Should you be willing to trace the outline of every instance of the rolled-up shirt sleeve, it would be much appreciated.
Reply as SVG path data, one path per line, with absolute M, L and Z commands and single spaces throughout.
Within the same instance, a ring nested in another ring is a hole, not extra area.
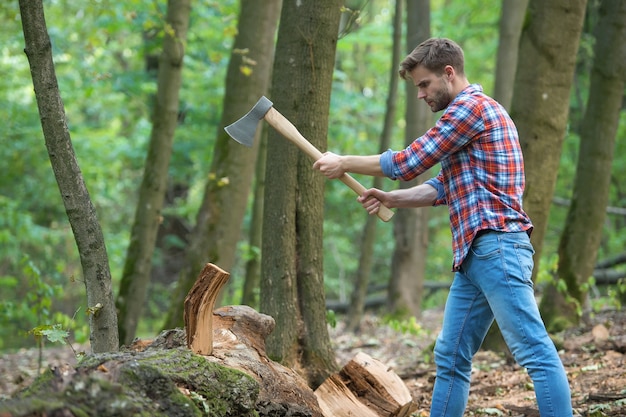
M 425 181 L 424 183 L 430 185 L 437 190 L 437 195 L 435 203 L 433 204 L 434 206 L 441 205 L 446 205 L 447 203 L 444 187 L 442 181 L 440 177 L 443 176 L 441 170 L 437 176 Z
M 393 150 L 389 149 L 380 155 L 380 166 L 382 171 L 385 176 L 391 179 L 395 180 L 398 178 L 393 175 Z

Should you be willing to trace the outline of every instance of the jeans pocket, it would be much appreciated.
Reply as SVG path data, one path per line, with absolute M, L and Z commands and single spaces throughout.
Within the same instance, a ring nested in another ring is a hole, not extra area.
M 499 243 L 497 239 L 482 239 L 479 241 L 475 241 L 470 248 L 470 250 L 474 256 L 478 259 L 483 260 L 494 257 L 498 256 L 501 252 Z
M 533 256 L 535 252 L 534 249 L 530 243 L 519 243 L 514 245 L 515 252 L 517 256 L 520 268 L 523 275 L 523 280 L 528 284 L 532 286 L 532 273 L 534 265 Z

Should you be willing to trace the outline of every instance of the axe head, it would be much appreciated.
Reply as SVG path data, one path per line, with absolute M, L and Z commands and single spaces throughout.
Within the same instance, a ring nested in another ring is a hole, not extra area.
M 253 146 L 257 126 L 260 120 L 264 118 L 265 115 L 274 104 L 264 96 L 262 96 L 248 113 L 235 122 L 224 128 L 228 135 L 238 142 L 248 147 Z

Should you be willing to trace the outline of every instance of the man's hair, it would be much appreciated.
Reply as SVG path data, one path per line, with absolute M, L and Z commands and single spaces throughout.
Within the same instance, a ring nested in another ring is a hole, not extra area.
M 422 66 L 428 70 L 439 75 L 444 72 L 444 68 L 448 65 L 452 66 L 458 74 L 464 74 L 464 56 L 462 48 L 452 40 L 445 38 L 431 38 L 419 44 L 401 63 L 399 73 L 402 79 L 409 79 L 409 73 L 419 66 Z

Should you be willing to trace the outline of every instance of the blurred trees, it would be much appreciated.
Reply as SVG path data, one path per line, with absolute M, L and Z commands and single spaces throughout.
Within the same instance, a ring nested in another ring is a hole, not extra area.
M 502 7 L 499 24 L 499 38 L 496 63 L 496 68 L 494 94 L 494 98 L 508 110 L 511 106 L 515 78 L 518 61 L 519 42 L 522 28 L 527 13 L 528 0 L 502 0 Z
M 429 235 L 428 225 L 431 208 L 399 209 L 394 222 L 393 233 L 395 244 L 392 257 L 391 274 L 388 287 L 387 304 L 390 314 L 401 320 L 411 316 L 420 318 L 424 297 L 424 284 L 428 259 Z M 403 147 L 407 146 L 433 126 L 434 119 L 431 110 L 424 102 L 417 99 L 417 90 L 413 83 L 404 81 L 406 106 L 404 116 L 405 122 Z M 410 0 L 406 2 L 407 12 L 406 24 L 407 26 L 405 52 L 401 59 L 408 54 L 419 44 L 430 37 L 431 28 L 430 1 L 420 0 Z M 411 181 L 402 181 L 398 184 L 400 188 L 409 188 L 422 183 L 433 175 L 430 170 Z
M 162 221 L 162 210 L 167 188 L 169 166 L 176 127 L 179 121 L 179 93 L 182 81 L 182 72 L 191 4 L 189 0 L 168 0 L 164 29 L 163 47 L 157 65 L 158 78 L 152 118 L 152 127 L 147 155 L 144 166 L 143 180 L 139 189 L 139 195 L 127 254 L 117 299 L 119 336 L 121 344 L 130 344 L 135 337 L 138 322 L 144 305 L 152 268 L 152 260 L 159 226 Z
M 359 264 L 354 276 L 353 287 L 348 315 L 348 328 L 353 331 L 358 331 L 364 314 L 365 306 L 365 300 L 372 270 L 374 245 L 376 238 L 376 230 L 380 219 L 376 216 L 369 215 L 364 211 L 366 218 L 359 250 Z M 389 71 L 389 86 L 384 120 L 380 137 L 379 153 L 385 152 L 389 148 L 395 124 L 398 95 L 398 84 L 399 76 L 398 71 L 402 49 L 403 7 L 402 1 L 398 1 L 395 5 L 394 16 L 392 22 L 393 31 L 392 56 Z M 383 177 L 374 177 L 372 181 L 372 188 L 382 188 L 383 182 Z
M 572 198 L 559 242 L 557 280 L 548 284 L 541 308 L 544 320 L 558 331 L 568 324 L 577 324 L 582 314 L 590 312 L 588 296 L 590 279 L 594 272 L 598 250 L 603 236 L 610 185 L 614 150 L 620 114 L 622 110 L 626 80 L 626 2 L 619 0 L 601 0 L 598 18 L 594 30 L 595 40 L 588 99 L 580 131 L 580 147 Z
M 196 222 L 188 237 L 189 244 L 185 251 L 184 260 L 170 304 L 164 327 L 171 328 L 183 325 L 183 302 L 205 264 L 210 262 L 218 265 L 229 272 L 236 261 L 237 245 L 242 237 L 241 232 L 242 224 L 247 205 L 255 164 L 259 150 L 259 128 L 252 148 L 247 148 L 235 141 L 226 134 L 223 128 L 244 115 L 252 108 L 259 98 L 267 93 L 274 56 L 274 41 L 282 0 L 262 1 L 242 0 L 240 8 L 237 30 L 227 69 L 221 119 L 215 131 L 216 138 L 213 150 L 211 166 L 205 179 L 204 193 L 201 205 L 196 216 Z
M 167 3 L 142 0 L 76 3 L 65 0 L 45 3 L 57 75 L 77 158 L 100 221 L 108 252 L 114 291 L 119 287 L 151 131 L 151 105 L 157 86 L 155 78 L 145 70 L 148 57 L 158 56 L 165 32 L 164 19 Z M 69 224 L 44 146 L 16 6 L 0 4 L 4 30 L 0 32 L 0 105 L 6 118 L 0 126 L 0 157 L 5 165 L 0 180 L 0 308 L 0 349 L 27 345 L 26 332 L 43 321 L 63 323 L 77 340 L 85 341 L 87 319 L 81 267 Z M 161 327 L 186 259 L 208 182 L 207 166 L 214 161 L 222 123 L 226 97 L 224 82 L 236 33 L 240 3 L 232 0 L 217 2 L 202 0 L 192 7 L 180 93 L 180 115 L 185 122 L 178 125 L 170 162 L 166 197 L 154 252 L 151 277 L 143 313 L 136 329 L 139 336 L 153 336 Z M 342 13 L 342 22 L 358 31 L 344 30 L 337 44 L 327 127 L 328 147 L 335 152 L 369 154 L 377 152 L 388 87 L 388 69 L 390 64 L 392 4 L 382 0 L 371 0 L 357 13 Z M 458 2 L 430 1 L 431 35 L 455 38 L 466 50 L 466 70 L 470 79 L 483 85 L 488 94 L 495 81 L 501 0 Z M 348 304 L 357 263 L 365 216 L 350 190 L 337 182 L 327 180 L 324 197 L 323 282 L 326 298 Z M 573 88 L 565 106 L 569 108 L 569 129 L 565 131 L 554 195 L 562 199 L 571 198 L 579 150 L 578 136 L 589 89 L 593 46 L 591 35 L 582 34 Z M 429 208 L 425 279 L 445 283 L 450 281 L 450 235 L 446 208 Z M 567 209 L 560 205 L 550 205 L 537 279 L 540 291 L 556 272 L 558 243 L 564 227 Z M 387 287 L 395 245 L 393 224 L 378 222 L 371 267 L 370 288 Z M 608 197 L 610 206 L 626 207 L 626 140 L 626 118 L 624 108 L 620 112 Z M 600 260 L 621 254 L 626 243 L 626 218 L 611 214 L 605 218 L 598 254 Z M 239 239 L 237 248 L 226 254 L 233 257 L 232 277 L 224 295 L 224 303 L 240 303 L 248 244 Z M 409 123 L 411 97 L 399 100 L 394 130 L 404 129 Z M 591 286 L 592 307 L 612 303 L 611 288 Z M 446 291 L 424 292 L 423 308 L 441 307 Z M 250 232 L 251 210 L 244 212 L 242 229 L 231 229 L 233 241 Z M 402 135 L 392 135 L 390 148 L 403 147 Z M 559 73 L 561 67 L 555 63 L 541 72 Z M 538 102 L 533 101 L 519 111 L 533 111 Z M 558 43 L 572 35 L 557 32 Z M 398 185 L 392 182 L 382 182 L 385 189 Z M 297 113 L 291 104 L 279 107 Z M 275 136 L 269 143 L 286 141 Z M 236 144 L 235 153 L 247 151 Z M 520 88 L 532 87 L 533 79 Z M 566 83 L 562 75 L 555 82 Z
M 534 227 L 531 238 L 536 252 L 533 278 L 535 278 L 540 264 L 544 237 L 546 233 L 549 211 L 556 183 L 562 146 L 567 128 L 570 95 L 586 4 L 586 0 L 529 0 L 527 19 L 522 31 L 512 107 L 510 113 L 518 129 L 524 158 L 526 178 L 526 186 L 524 194 L 524 208 L 532 220 Z

